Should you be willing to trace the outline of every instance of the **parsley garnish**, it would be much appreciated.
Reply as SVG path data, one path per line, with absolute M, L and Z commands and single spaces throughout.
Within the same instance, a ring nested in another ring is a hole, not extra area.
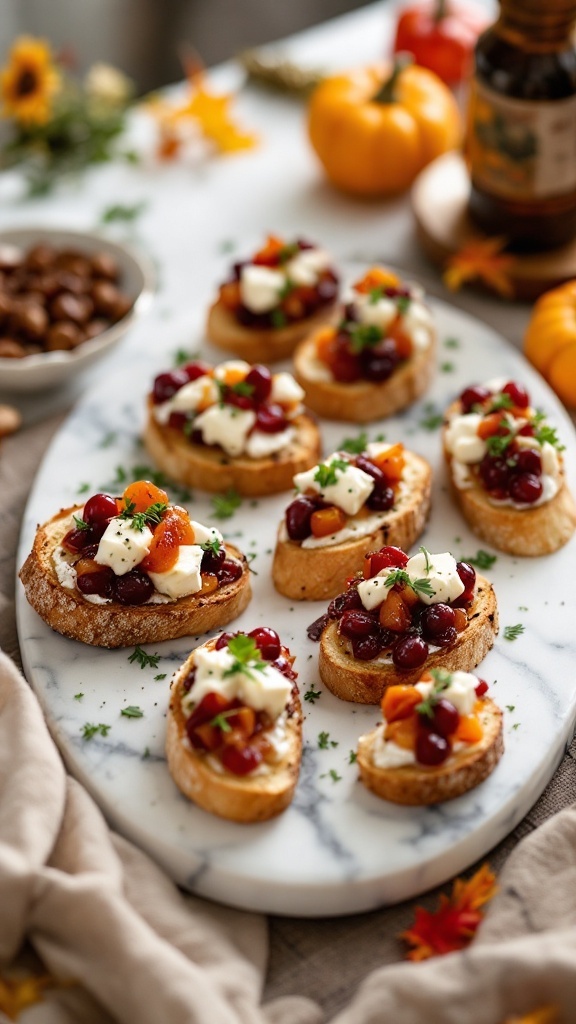
M 364 451 L 368 442 L 368 435 L 364 430 L 355 438 L 344 438 L 338 448 L 351 454 L 359 454 Z
M 318 747 L 321 749 L 326 749 L 333 748 L 338 746 L 338 741 L 330 740 L 329 732 L 320 732 L 318 735 Z
M 427 403 L 424 407 L 425 417 L 419 421 L 419 427 L 428 431 L 432 431 L 435 430 L 443 424 L 443 414 L 437 410 L 433 403 Z
M 382 285 L 380 285 L 370 290 L 369 295 L 369 304 L 374 305 L 383 297 L 384 293 L 384 289 Z
M 446 348 L 455 349 L 460 347 L 460 343 L 459 340 L 453 337 L 449 337 L 444 340 L 444 345 Z
M 410 296 L 404 296 L 402 295 L 397 297 L 396 302 L 397 307 L 399 314 L 403 315 L 407 312 L 410 306 L 412 300 L 411 300 Z
M 565 450 L 565 446 L 560 443 L 556 429 L 547 424 L 544 424 L 535 430 L 535 437 L 539 444 L 549 443 L 559 451 Z
M 213 516 L 218 519 L 224 519 L 231 518 L 242 503 L 240 496 L 234 489 L 229 489 L 225 494 L 217 495 L 211 499 L 213 510 Z
M 98 734 L 104 737 L 106 737 L 111 727 L 112 726 L 101 723 L 97 724 L 85 723 L 81 730 L 82 732 L 82 738 L 89 741 L 94 735 Z
M 126 222 L 132 222 L 138 218 L 144 211 L 148 204 L 144 201 L 132 205 L 122 204 L 114 204 L 109 206 L 104 209 L 101 215 L 101 222 L 105 224 L 119 221 Z
M 521 723 L 514 723 L 512 727 L 515 730 L 517 730 L 520 726 Z
M 519 623 L 514 625 L 504 627 L 503 635 L 506 640 L 512 641 L 516 639 L 523 633 L 525 629 L 524 625 Z
M 515 705 L 505 705 L 506 709 L 511 713 L 514 712 L 515 708 Z
M 315 691 L 312 686 L 304 695 L 304 700 L 312 704 L 314 704 L 316 700 L 321 697 L 321 691 Z
M 433 669 L 430 674 L 433 676 L 434 682 L 433 688 L 428 697 L 417 705 L 415 709 L 417 713 L 428 718 L 432 718 L 433 714 L 433 709 L 440 699 L 441 693 L 447 689 L 450 685 L 452 677 L 451 673 L 441 669 Z
M 382 330 L 374 324 L 354 324 L 349 327 L 351 351 L 356 354 L 360 353 L 366 348 L 375 346 L 378 342 L 382 340 L 383 334 Z
M 157 669 L 160 658 L 160 654 L 150 655 L 146 652 L 138 645 L 136 645 L 133 652 L 128 659 L 129 663 L 138 662 L 141 669 L 148 667 Z
M 489 455 L 498 457 L 503 455 L 507 448 L 514 439 L 515 435 L 513 432 L 507 429 L 505 434 L 501 435 L 492 435 L 486 439 L 486 447 Z M 500 422 L 503 427 L 508 427 L 504 419 Z
M 280 264 L 283 264 L 298 254 L 300 249 L 297 243 L 289 243 L 282 246 L 278 252 L 278 260 Z
M 85 482 L 79 485 L 77 489 L 77 494 L 81 494 L 86 493 L 90 490 L 90 484 Z
M 229 668 L 224 671 L 223 676 L 227 677 L 239 672 L 243 672 L 253 679 L 257 678 L 254 674 L 255 671 L 263 671 L 266 667 L 266 661 L 262 660 L 259 649 L 253 639 L 245 634 L 239 634 L 228 641 L 227 648 L 234 659 L 233 663 Z
M 111 446 L 115 442 L 117 438 L 117 431 L 109 431 L 104 437 L 100 443 L 99 448 L 107 448 Z
M 335 769 L 330 769 L 328 773 L 324 773 L 319 777 L 322 779 L 327 777 L 331 778 L 333 782 L 341 781 L 342 778 Z
M 423 553 L 425 560 L 425 570 L 428 576 L 432 568 L 430 560 L 430 554 L 424 546 L 420 546 L 419 550 Z
M 351 764 L 356 763 L 357 759 L 357 752 L 351 749 L 349 752 L 348 763 Z
M 344 471 L 348 468 L 349 464 L 346 460 L 335 458 L 329 464 L 323 463 L 319 464 L 314 475 L 314 481 L 318 483 L 321 489 L 334 485 L 338 482 L 338 470 Z
M 286 326 L 287 322 L 287 318 L 283 310 L 279 309 L 273 309 L 270 314 L 272 325 L 275 329 L 280 329 Z
M 415 580 L 412 580 L 406 571 L 401 569 L 393 569 L 385 579 L 384 584 L 387 587 L 391 587 L 397 583 L 404 583 L 411 587 L 417 594 L 420 593 L 430 597 L 434 597 L 435 593 L 429 580 L 424 578 Z
M 216 537 L 215 537 L 207 541 L 206 541 L 200 545 L 201 549 L 206 552 L 210 552 L 215 555 L 217 555 L 221 548 L 221 541 Z
M 79 516 L 73 515 L 73 518 L 77 529 L 81 531 L 86 531 L 90 528 L 88 523 Z
M 148 523 L 158 524 L 162 521 L 162 517 L 168 508 L 168 504 L 163 502 L 157 502 L 152 504 L 143 512 L 134 513 L 135 503 L 128 500 L 125 508 L 119 517 L 123 519 L 132 519 L 132 528 L 137 531 L 141 532 Z
M 465 557 L 462 560 L 483 570 L 486 569 L 490 569 L 497 560 L 497 555 L 491 554 L 483 549 L 478 549 L 475 556 Z
M 440 368 L 441 372 L 445 373 L 449 373 L 454 372 L 455 368 L 455 364 L 448 361 L 440 364 Z
M 511 396 L 504 392 L 493 396 L 490 401 L 488 409 L 489 412 L 510 409 L 514 407 L 514 403 Z
M 144 716 L 144 713 L 139 706 L 129 706 L 121 709 L 121 715 L 125 717 L 132 718 L 140 718 Z
M 159 673 L 161 674 L 157 674 L 154 678 L 155 681 L 161 681 L 165 679 L 167 674 L 168 673 Z
M 74 698 L 75 700 L 79 700 L 83 698 L 84 694 L 83 692 L 80 692 L 76 694 L 75 693 Z

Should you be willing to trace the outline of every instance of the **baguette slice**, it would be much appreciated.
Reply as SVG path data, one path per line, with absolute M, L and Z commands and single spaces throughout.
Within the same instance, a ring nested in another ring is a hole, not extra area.
M 239 777 L 223 769 L 217 771 L 211 766 L 209 758 L 191 746 L 186 733 L 186 720 L 182 710 L 179 694 L 179 683 L 186 675 L 192 664 L 194 651 L 175 676 L 171 684 L 172 694 L 167 716 L 166 753 L 170 772 L 175 782 L 183 793 L 201 808 L 228 820 L 246 823 L 265 821 L 280 814 L 291 803 L 298 778 L 302 753 L 302 711 L 297 689 L 294 685 L 287 711 L 287 749 L 281 761 L 266 774 Z M 288 654 L 284 647 L 283 654 Z
M 377 658 L 371 661 L 361 661 L 354 658 L 350 641 L 339 634 L 336 621 L 330 621 L 323 631 L 320 640 L 319 671 L 322 681 L 333 694 L 344 700 L 367 704 L 379 704 L 387 687 L 399 683 L 417 683 L 423 671 L 439 668 L 449 671 L 470 671 L 481 662 L 493 645 L 498 628 L 498 617 L 495 593 L 491 584 L 483 577 L 477 574 L 477 590 L 475 600 L 468 612 L 469 624 L 451 645 L 432 651 L 424 664 L 413 670 L 399 670 L 393 664 L 392 660 Z
M 183 436 L 182 432 L 167 425 L 161 425 L 153 418 L 149 399 L 148 415 L 143 437 L 146 448 L 154 462 L 172 479 L 180 483 L 212 492 L 222 492 L 232 489 L 245 496 L 268 495 L 291 489 L 294 475 L 315 465 L 320 455 L 320 435 L 316 424 L 311 417 L 303 413 L 295 417 L 291 422 L 295 429 L 295 440 L 284 449 L 265 458 L 253 459 L 246 456 L 230 457 L 220 447 L 200 445 L 192 442 Z
M 271 363 L 290 357 L 299 343 L 310 333 L 322 325 L 334 322 L 338 304 L 337 301 L 324 305 L 314 315 L 280 328 L 268 329 L 247 327 L 239 323 L 233 314 L 218 299 L 209 309 L 206 330 L 209 340 L 220 349 L 233 353 L 250 363 Z
M 483 698 L 484 707 L 480 713 L 480 719 L 484 729 L 483 740 L 467 749 L 463 749 L 454 754 L 439 767 L 427 767 L 417 764 L 393 768 L 379 768 L 373 762 L 372 750 L 377 734 L 377 729 L 359 738 L 357 758 L 361 781 L 380 798 L 404 805 L 430 805 L 458 797 L 481 783 L 494 769 L 504 750 L 502 712 L 490 698 Z
M 452 469 L 452 457 L 445 444 L 447 424 L 444 428 L 444 453 L 448 468 L 452 492 L 466 520 L 475 534 L 487 543 L 499 550 L 511 555 L 537 557 L 552 553 L 565 545 L 571 538 L 576 528 L 576 505 L 566 482 L 564 468 L 561 462 L 560 488 L 551 500 L 534 508 L 518 509 L 508 506 L 498 506 L 491 503 L 485 490 L 477 482 L 466 488 L 458 488 Z M 458 412 L 460 405 L 457 401 L 451 405 L 447 411 L 448 418 Z
M 435 334 L 428 348 L 418 351 L 398 367 L 387 380 L 377 383 L 364 380 L 348 383 L 315 379 L 311 368 L 316 358 L 315 337 L 311 336 L 299 346 L 294 355 L 295 377 L 306 393 L 305 404 L 320 416 L 330 419 L 364 423 L 391 416 L 408 406 L 425 393 L 431 383 L 435 370 L 436 339 Z
M 273 583 L 280 593 L 294 600 L 320 600 L 335 597 L 341 590 L 343 581 L 361 567 L 364 555 L 387 544 L 409 549 L 423 530 L 430 510 L 432 472 L 429 464 L 419 456 L 404 450 L 406 488 L 393 508 L 385 516 L 376 530 L 364 536 L 335 545 L 316 548 L 304 548 L 301 543 L 278 536 L 272 567 Z
M 170 603 L 130 606 L 114 601 L 104 604 L 96 604 L 86 601 L 78 591 L 61 587 L 51 557 L 68 530 L 71 514 L 81 512 L 83 506 L 75 506 L 61 511 L 37 530 L 32 550 L 19 573 L 29 602 L 34 609 L 51 628 L 65 636 L 94 646 L 114 648 L 201 634 L 222 626 L 234 619 L 245 609 L 251 598 L 250 574 L 245 556 L 230 544 L 226 544 L 227 555 L 242 563 L 243 572 L 239 579 L 207 595 L 194 594 Z

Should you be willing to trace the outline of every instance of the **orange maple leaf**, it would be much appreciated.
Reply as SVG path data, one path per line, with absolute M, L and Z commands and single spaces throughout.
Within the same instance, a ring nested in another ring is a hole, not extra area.
M 482 906 L 492 898 L 496 891 L 495 876 L 486 863 L 468 880 L 456 879 L 450 897 L 441 894 L 438 910 L 430 912 L 421 907 L 416 907 L 414 925 L 400 936 L 413 947 L 407 954 L 408 959 L 418 961 L 464 948 L 472 939 L 483 917 Z
M 479 279 L 505 298 L 512 298 L 514 294 L 514 286 L 509 275 L 516 262 L 515 257 L 502 251 L 508 242 L 503 236 L 490 238 L 470 240 L 460 250 L 447 260 L 443 278 L 445 285 L 452 290 L 458 290 L 465 282 Z

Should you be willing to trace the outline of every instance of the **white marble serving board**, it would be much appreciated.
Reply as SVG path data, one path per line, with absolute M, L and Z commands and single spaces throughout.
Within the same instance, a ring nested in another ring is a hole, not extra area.
M 263 623 L 274 627 L 296 655 L 301 694 L 313 689 L 322 693 L 314 704 L 304 701 L 304 760 L 293 805 L 278 819 L 259 825 L 238 825 L 215 818 L 189 804 L 172 782 L 164 757 L 165 716 L 172 673 L 199 638 L 146 646 L 148 653 L 159 655 L 158 668 L 142 668 L 128 660 L 133 649 L 111 651 L 82 645 L 53 633 L 27 604 L 20 584 L 18 598 L 19 629 L 26 672 L 42 703 L 52 731 L 70 769 L 92 793 L 114 827 L 148 851 L 183 886 L 210 899 L 253 910 L 311 917 L 359 912 L 412 897 L 463 870 L 511 831 L 538 797 L 559 762 L 576 717 L 573 665 L 575 652 L 572 588 L 575 542 L 559 553 L 537 560 L 500 556 L 488 575 L 496 586 L 502 632 L 480 670 L 505 713 L 505 755 L 490 778 L 470 794 L 428 810 L 399 807 L 373 797 L 358 781 L 356 767 L 348 761 L 359 735 L 378 722 L 379 709 L 341 702 L 324 689 L 317 674 L 317 646 L 306 638 L 305 627 L 326 609 L 322 603 L 295 604 L 275 593 L 269 575 L 276 527 L 289 495 L 249 501 L 220 527 L 233 542 L 254 555 L 253 601 L 235 625 L 246 630 Z M 199 317 L 186 316 L 128 340 L 67 421 L 49 450 L 30 498 L 21 541 L 20 562 L 29 551 L 35 526 L 61 507 L 82 500 L 80 488 L 122 490 L 116 469 L 150 463 L 137 440 L 143 419 L 143 399 L 155 373 L 165 368 L 184 337 L 195 351 L 202 336 Z M 439 372 L 429 395 L 402 415 L 368 427 L 371 440 L 383 431 L 388 441 L 400 440 L 430 460 L 434 468 L 433 514 L 422 540 L 431 552 L 449 549 L 458 557 L 470 556 L 486 546 L 473 537 L 449 498 L 441 459 L 439 432 L 422 426 L 432 410 L 438 412 L 469 383 L 501 375 L 526 381 L 534 403 L 547 411 L 566 441 L 569 481 L 576 488 L 575 431 L 558 401 L 517 352 L 486 326 L 446 305 L 434 302 L 440 334 Z M 325 453 L 360 429 L 350 424 L 322 423 Z M 199 521 L 210 521 L 210 498 L 198 492 L 188 506 Z M 85 722 L 111 726 L 106 737 L 81 738 Z M 525 630 L 514 642 L 503 638 L 503 627 L 523 623 Z M 119 713 L 126 705 L 138 705 L 144 717 L 130 720 Z M 329 732 L 329 749 L 318 748 L 319 732 Z M 202 352 L 216 362 L 220 357 L 207 348 Z

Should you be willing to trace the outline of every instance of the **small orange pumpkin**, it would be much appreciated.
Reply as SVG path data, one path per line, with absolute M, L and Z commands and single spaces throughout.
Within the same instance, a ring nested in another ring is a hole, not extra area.
M 423 68 L 397 60 L 392 70 L 374 66 L 325 79 L 312 94 L 308 115 L 309 137 L 329 179 L 340 189 L 362 196 L 378 196 L 399 192 L 408 188 L 422 168 L 438 156 L 458 145 L 461 138 L 461 123 L 457 105 L 450 91 L 435 74 Z
M 572 280 L 542 295 L 535 304 L 524 340 L 524 351 L 527 357 L 549 383 L 564 403 L 569 406 L 576 406 L 576 280 Z

